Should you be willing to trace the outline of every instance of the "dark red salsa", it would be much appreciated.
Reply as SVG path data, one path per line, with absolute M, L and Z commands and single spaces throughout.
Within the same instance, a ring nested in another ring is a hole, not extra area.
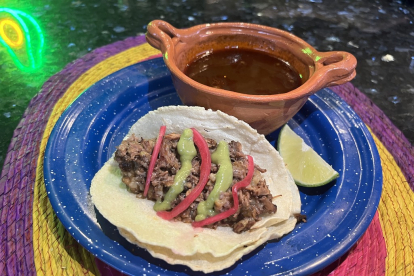
M 300 76 L 296 70 L 288 63 L 280 59 L 262 52 L 244 49 L 228 49 L 215 51 L 195 60 L 188 64 L 184 71 L 185 74 L 194 80 L 208 86 L 246 94 L 259 95 L 268 95 L 284 93 L 294 90 L 302 84 Z

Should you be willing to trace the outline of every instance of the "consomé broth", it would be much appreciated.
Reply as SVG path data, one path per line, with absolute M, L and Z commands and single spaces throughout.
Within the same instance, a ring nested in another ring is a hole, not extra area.
M 288 63 L 278 58 L 259 51 L 243 49 L 227 49 L 214 51 L 199 58 L 188 64 L 183 72 L 192 79 L 198 82 L 211 87 L 223 89 L 246 94 L 259 95 L 270 95 L 284 93 L 291 91 L 298 87 L 302 84 L 299 73 Z

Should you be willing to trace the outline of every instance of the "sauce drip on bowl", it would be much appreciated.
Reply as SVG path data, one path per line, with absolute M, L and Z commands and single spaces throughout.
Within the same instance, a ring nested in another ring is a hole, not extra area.
M 302 84 L 301 79 L 297 71 L 288 63 L 278 58 L 259 51 L 243 49 L 228 49 L 222 50 L 214 51 L 195 60 L 188 64 L 183 73 L 192 79 L 202 84 L 212 87 L 246 94 L 259 95 L 268 95 L 285 93 L 295 89 Z

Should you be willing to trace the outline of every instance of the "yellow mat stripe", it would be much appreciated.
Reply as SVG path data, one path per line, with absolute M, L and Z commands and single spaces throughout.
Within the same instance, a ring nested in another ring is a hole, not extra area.
M 43 159 L 47 141 L 54 126 L 60 116 L 70 103 L 80 95 L 85 90 L 93 84 L 105 77 L 123 68 L 136 63 L 148 57 L 159 54 L 159 52 L 146 43 L 130 49 L 108 58 L 91 68 L 77 79 L 68 89 L 55 106 L 48 121 L 40 147 L 40 152 L 37 163 L 36 180 L 34 188 L 33 215 L 33 236 L 34 256 L 37 275 L 98 275 L 99 273 L 96 267 L 93 256 L 85 249 L 80 246 L 77 246 L 77 242 L 68 234 L 54 212 L 47 196 L 43 178 Z
M 71 250 L 77 244 L 60 223 L 51 207 L 47 197 L 43 180 L 43 160 L 46 144 L 52 129 L 61 114 L 76 97 L 91 85 L 108 75 L 125 67 L 133 64 L 145 58 L 160 53 L 147 44 L 143 44 L 111 57 L 93 67 L 74 82 L 55 106 L 48 123 L 41 143 L 37 169 L 37 175 L 34 193 L 33 214 L 33 240 L 36 268 L 39 275 L 65 275 L 98 274 L 93 256 L 83 249 L 80 257 L 77 250 Z M 380 153 L 383 169 L 384 187 L 379 206 L 380 220 L 386 242 L 388 255 L 386 261 L 386 275 L 413 275 L 414 220 L 412 213 L 414 209 L 414 195 L 401 171 L 392 156 L 379 140 L 374 135 L 374 139 Z
M 383 171 L 383 190 L 378 209 L 379 213 L 380 221 L 387 249 L 386 268 L 386 275 L 392 276 L 399 275 L 409 276 L 414 274 L 414 218 L 413 214 L 414 210 L 414 193 L 410 188 L 407 181 L 393 157 L 381 142 L 373 135 L 380 155 Z

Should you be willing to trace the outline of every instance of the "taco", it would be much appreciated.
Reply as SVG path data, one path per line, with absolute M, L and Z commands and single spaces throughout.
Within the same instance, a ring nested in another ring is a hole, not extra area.
M 213 111 L 198 107 L 168 106 L 150 112 L 135 123 L 113 156 L 98 172 L 93 179 L 90 190 L 92 201 L 100 213 L 110 222 L 118 228 L 120 232 L 128 241 L 146 249 L 155 257 L 160 258 L 171 264 L 183 264 L 197 271 L 210 272 L 224 269 L 230 266 L 243 256 L 269 240 L 279 238 L 294 229 L 297 220 L 294 216 L 300 213 L 300 199 L 298 190 L 278 153 L 269 142 L 246 123 L 219 111 Z M 183 204 L 188 207 L 176 212 Z M 166 130 L 165 134 L 159 135 L 162 128 Z M 213 162 L 209 163 L 206 156 L 210 156 Z M 198 186 L 204 178 L 204 186 Z M 191 202 L 185 202 L 188 198 L 193 198 Z M 197 189 L 199 194 L 194 195 Z

